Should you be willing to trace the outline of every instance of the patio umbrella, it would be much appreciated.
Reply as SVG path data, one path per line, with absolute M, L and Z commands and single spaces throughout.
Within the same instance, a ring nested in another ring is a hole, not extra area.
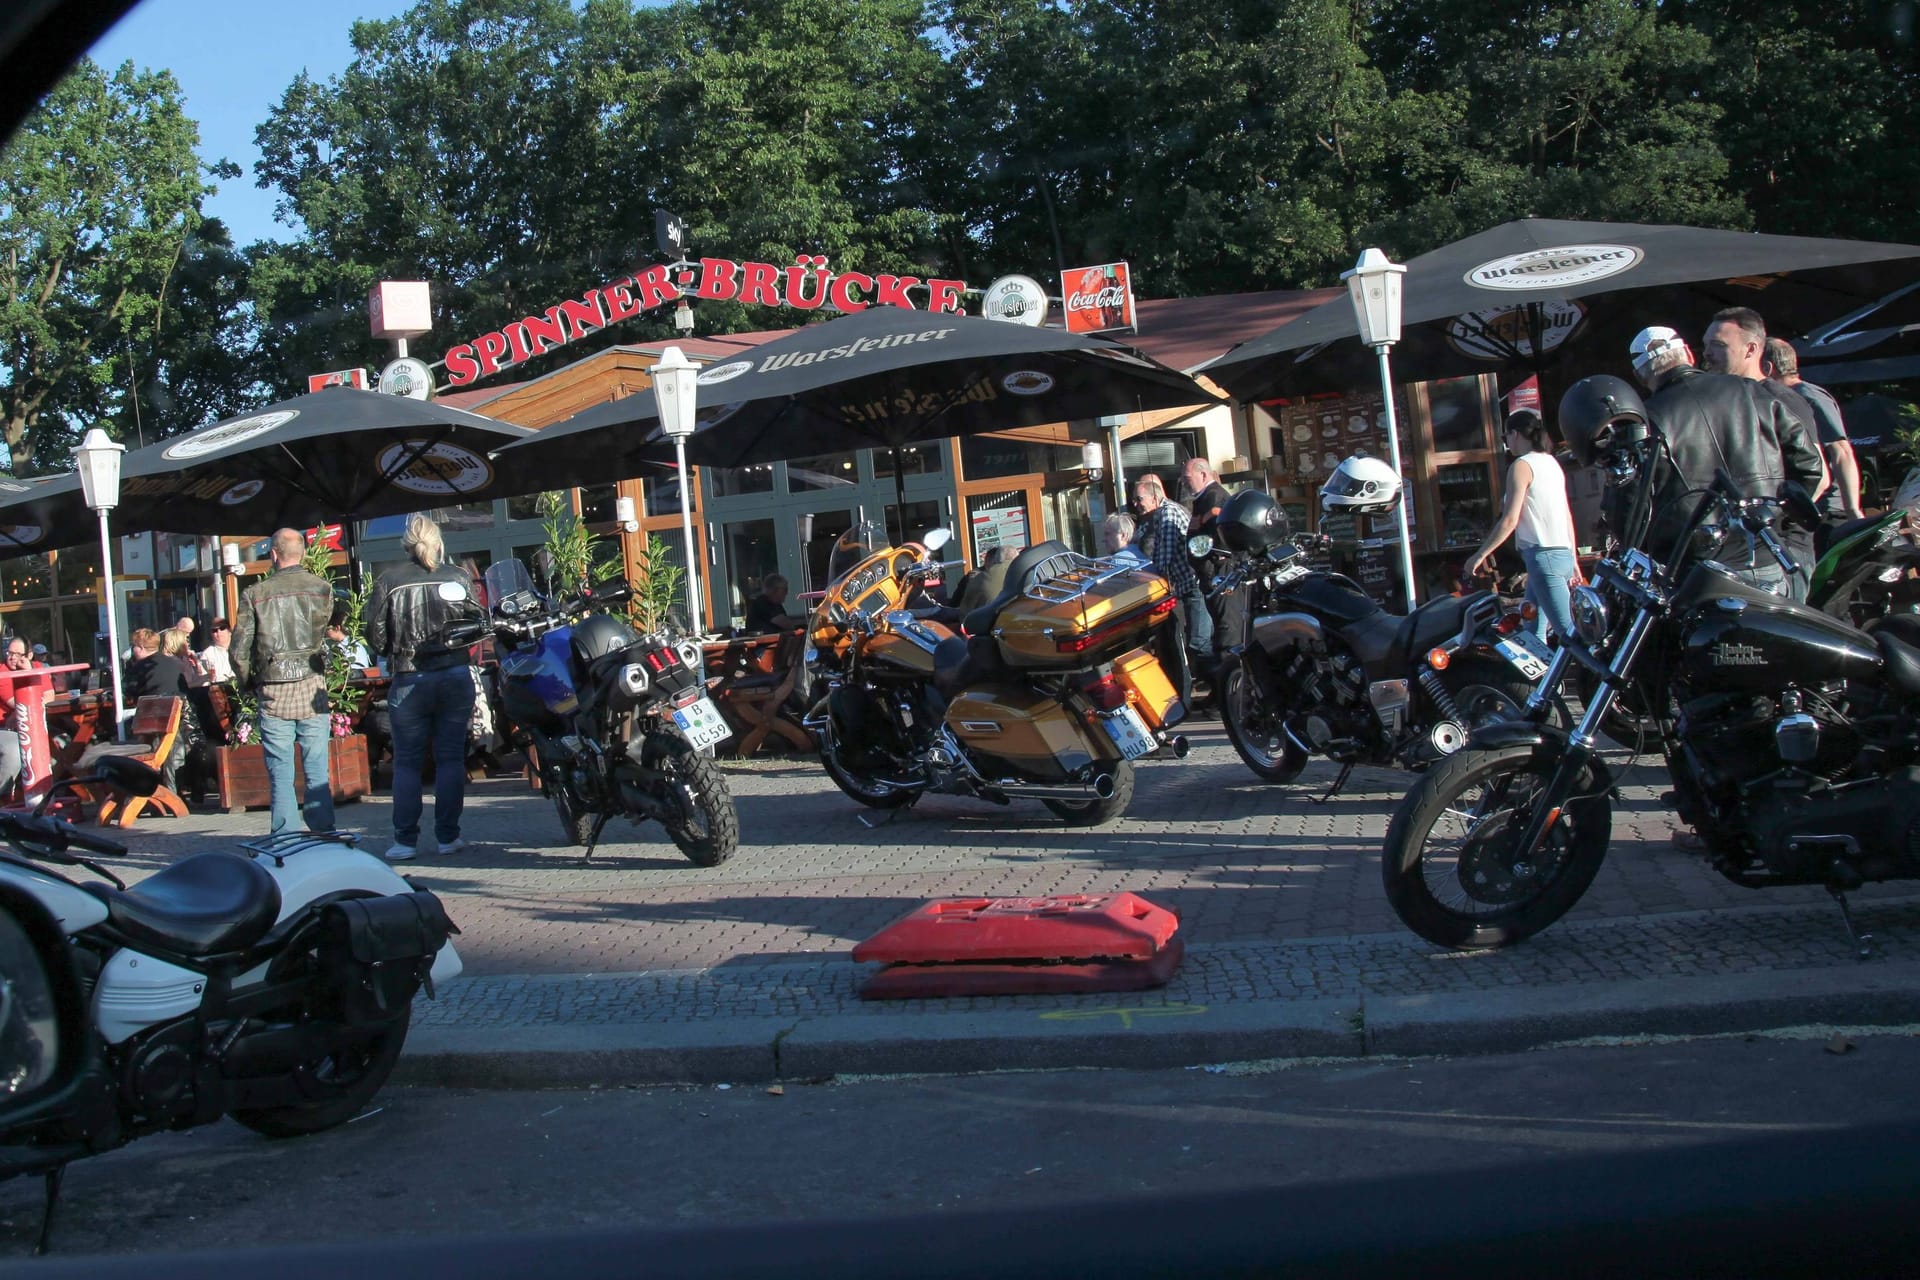
M 1393 350 L 1394 373 L 1410 382 L 1494 372 L 1507 382 L 1538 374 L 1564 384 L 1588 373 L 1625 370 L 1631 337 L 1644 326 L 1662 324 L 1677 328 L 1697 349 L 1710 315 L 1725 306 L 1748 305 L 1764 315 L 1770 331 L 1789 337 L 1880 298 L 1902 284 L 1920 281 L 1920 246 L 1744 233 L 1676 226 L 1527 219 L 1503 224 L 1408 261 L 1403 282 L 1403 339 Z M 1243 400 L 1376 386 L 1377 360 L 1359 341 L 1351 302 L 1341 297 L 1236 348 L 1199 370 Z
M 865 448 L 893 450 L 897 501 L 904 507 L 904 485 L 897 449 L 911 442 L 1107 415 L 1215 403 L 1218 398 L 1188 377 L 1111 340 L 966 316 L 878 307 L 801 329 L 699 374 L 699 426 L 686 448 L 694 464 L 729 467 Z M 673 446 L 659 433 L 653 396 L 634 395 L 592 408 L 496 455 L 497 463 L 528 491 L 605 478 L 645 462 L 671 460 Z

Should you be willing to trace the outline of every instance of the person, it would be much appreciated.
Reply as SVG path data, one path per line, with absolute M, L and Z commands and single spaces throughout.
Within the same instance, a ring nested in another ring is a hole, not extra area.
M 23 740 L 26 730 L 24 706 L 10 696 L 11 682 L 0 690 L 0 706 L 4 706 L 4 720 L 0 722 L 0 796 L 9 796 L 22 778 L 24 752 Z M 5 664 L 8 671 L 23 672 L 31 670 L 32 666 L 28 641 L 17 635 L 6 640 Z
M 229 652 L 240 686 L 258 690 L 261 740 L 269 776 L 272 801 L 271 832 L 276 835 L 291 829 L 299 816 L 311 832 L 333 830 L 334 814 L 329 771 L 330 720 L 322 655 L 333 599 L 330 584 L 301 566 L 307 542 L 300 531 L 283 527 L 270 540 L 273 572 L 244 590 Z M 305 795 L 296 801 L 294 782 L 294 752 L 297 746 L 305 772 Z
M 1773 498 L 1787 479 L 1796 480 L 1816 496 L 1825 483 L 1825 466 L 1810 430 L 1789 412 L 1783 401 L 1750 379 L 1700 370 L 1689 348 L 1672 327 L 1649 326 L 1634 337 L 1629 352 L 1635 376 L 1649 392 L 1645 410 L 1666 439 L 1670 457 L 1664 473 L 1655 480 L 1654 516 L 1645 546 L 1655 557 L 1668 558 L 1692 511 L 1688 496 L 1704 492 L 1720 469 L 1726 470 L 1742 493 Z M 1808 564 L 1791 584 L 1764 547 L 1750 557 L 1744 536 L 1725 539 L 1714 555 L 1756 585 L 1804 599 Z
M 763 580 L 761 593 L 748 603 L 745 615 L 745 630 L 751 635 L 791 630 L 802 625 L 804 620 L 786 612 L 783 605 L 789 590 L 788 578 L 776 573 L 767 575 Z
M 996 545 L 987 549 L 981 559 L 979 570 L 968 576 L 958 597 L 957 608 L 964 614 L 996 600 L 1004 589 L 1008 570 L 1013 556 L 1012 548 L 1002 545 Z
M 1788 341 L 1776 337 L 1767 339 L 1762 369 L 1770 383 L 1790 389 L 1806 400 L 1814 420 L 1817 438 L 1825 457 L 1832 482 L 1824 497 L 1825 509 L 1830 514 L 1849 519 L 1862 518 L 1861 479 L 1858 463 L 1837 401 L 1826 389 L 1805 381 L 1799 374 L 1797 353 Z
M 1135 542 L 1158 573 L 1167 578 L 1178 603 L 1186 650 L 1203 671 L 1211 665 L 1213 624 L 1186 546 L 1191 513 L 1176 503 L 1169 502 L 1162 482 L 1156 473 L 1147 472 L 1135 483 L 1135 502 L 1144 515 L 1135 530 Z M 1183 689 L 1184 702 L 1191 689 Z
M 1505 425 L 1505 445 L 1514 458 L 1508 473 L 1505 503 L 1500 517 L 1466 567 L 1469 579 L 1491 572 L 1494 553 L 1512 535 L 1527 570 L 1525 597 L 1536 605 L 1536 627 L 1542 637 L 1571 635 L 1570 585 L 1578 574 L 1574 527 L 1563 468 L 1549 449 L 1545 424 L 1539 413 L 1523 408 L 1508 415 Z
M 1143 567 L 1150 563 L 1132 544 L 1137 524 L 1131 514 L 1124 512 L 1114 512 L 1107 515 L 1103 521 L 1097 537 L 1098 547 L 1101 556 L 1130 566 Z
M 422 771 L 429 742 L 435 757 L 434 829 L 436 850 L 446 856 L 471 847 L 461 834 L 469 724 L 474 710 L 475 687 L 469 668 L 469 645 L 457 643 L 448 631 L 452 624 L 480 616 L 467 573 L 446 562 L 441 528 L 428 516 L 417 512 L 407 518 L 402 546 L 409 560 L 379 578 L 367 608 L 367 635 L 373 647 L 387 657 L 392 679 L 387 699 L 393 739 L 393 843 L 384 856 L 391 862 L 410 860 L 417 855 L 423 806 Z
M 1184 464 L 1183 473 L 1187 484 L 1194 494 L 1190 507 L 1191 517 L 1189 528 L 1189 535 L 1211 534 L 1222 510 L 1231 496 L 1221 483 L 1217 473 L 1206 459 L 1193 456 Z
M 213 619 L 209 628 L 211 642 L 199 655 L 202 667 L 211 683 L 231 683 L 234 679 L 234 671 L 229 650 L 232 638 L 231 625 L 225 617 Z
M 373 660 L 366 644 L 357 639 L 349 639 L 344 629 L 342 617 L 337 613 L 328 626 L 326 634 L 329 651 L 344 654 L 351 669 L 357 673 L 373 665 Z
M 177 777 L 182 766 L 187 766 L 188 788 L 194 805 L 204 805 L 210 761 L 206 758 L 206 737 L 200 705 L 206 683 L 204 675 L 186 662 L 189 651 L 187 636 L 175 627 L 156 634 L 147 629 L 135 633 L 135 649 L 145 655 L 129 666 L 123 689 L 130 702 L 149 696 L 178 697 L 183 700 L 180 726 L 172 752 L 161 766 L 163 784 L 178 793 Z

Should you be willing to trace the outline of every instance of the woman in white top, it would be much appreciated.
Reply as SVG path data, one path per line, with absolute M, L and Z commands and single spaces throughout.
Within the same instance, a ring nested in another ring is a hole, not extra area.
M 1518 410 L 1508 416 L 1505 426 L 1505 446 L 1515 456 L 1508 475 L 1506 499 L 1502 516 L 1466 569 L 1469 577 L 1478 575 L 1509 536 L 1514 536 L 1527 570 L 1526 598 L 1536 605 L 1537 627 L 1544 637 L 1549 627 L 1555 635 L 1571 634 L 1570 586 L 1578 574 L 1573 523 L 1562 466 L 1548 449 L 1545 425 L 1538 412 Z

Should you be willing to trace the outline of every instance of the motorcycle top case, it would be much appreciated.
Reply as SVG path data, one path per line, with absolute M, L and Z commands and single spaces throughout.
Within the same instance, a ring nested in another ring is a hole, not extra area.
M 997 613 L 992 631 L 1002 661 L 1015 668 L 1084 667 L 1109 659 L 1141 644 L 1150 630 L 1172 614 L 1173 597 L 1167 580 L 1150 571 L 1124 568 L 1108 561 L 1092 560 L 1069 553 L 1049 565 L 1054 571 L 1031 584 Z

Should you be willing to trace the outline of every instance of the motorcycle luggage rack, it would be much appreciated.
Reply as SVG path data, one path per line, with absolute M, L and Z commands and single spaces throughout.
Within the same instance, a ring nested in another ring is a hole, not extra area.
M 342 844 L 356 848 L 363 835 L 356 831 L 333 830 L 318 832 L 301 830 L 285 832 L 241 843 L 240 848 L 255 858 L 271 858 L 277 867 L 283 867 L 287 857 L 311 847 L 322 844 Z
M 1034 570 L 1031 581 L 1022 593 L 1025 597 L 1046 603 L 1060 603 L 1080 597 L 1090 588 L 1112 578 L 1133 572 L 1133 567 L 1106 560 L 1096 560 L 1072 551 L 1066 551 L 1048 558 Z

